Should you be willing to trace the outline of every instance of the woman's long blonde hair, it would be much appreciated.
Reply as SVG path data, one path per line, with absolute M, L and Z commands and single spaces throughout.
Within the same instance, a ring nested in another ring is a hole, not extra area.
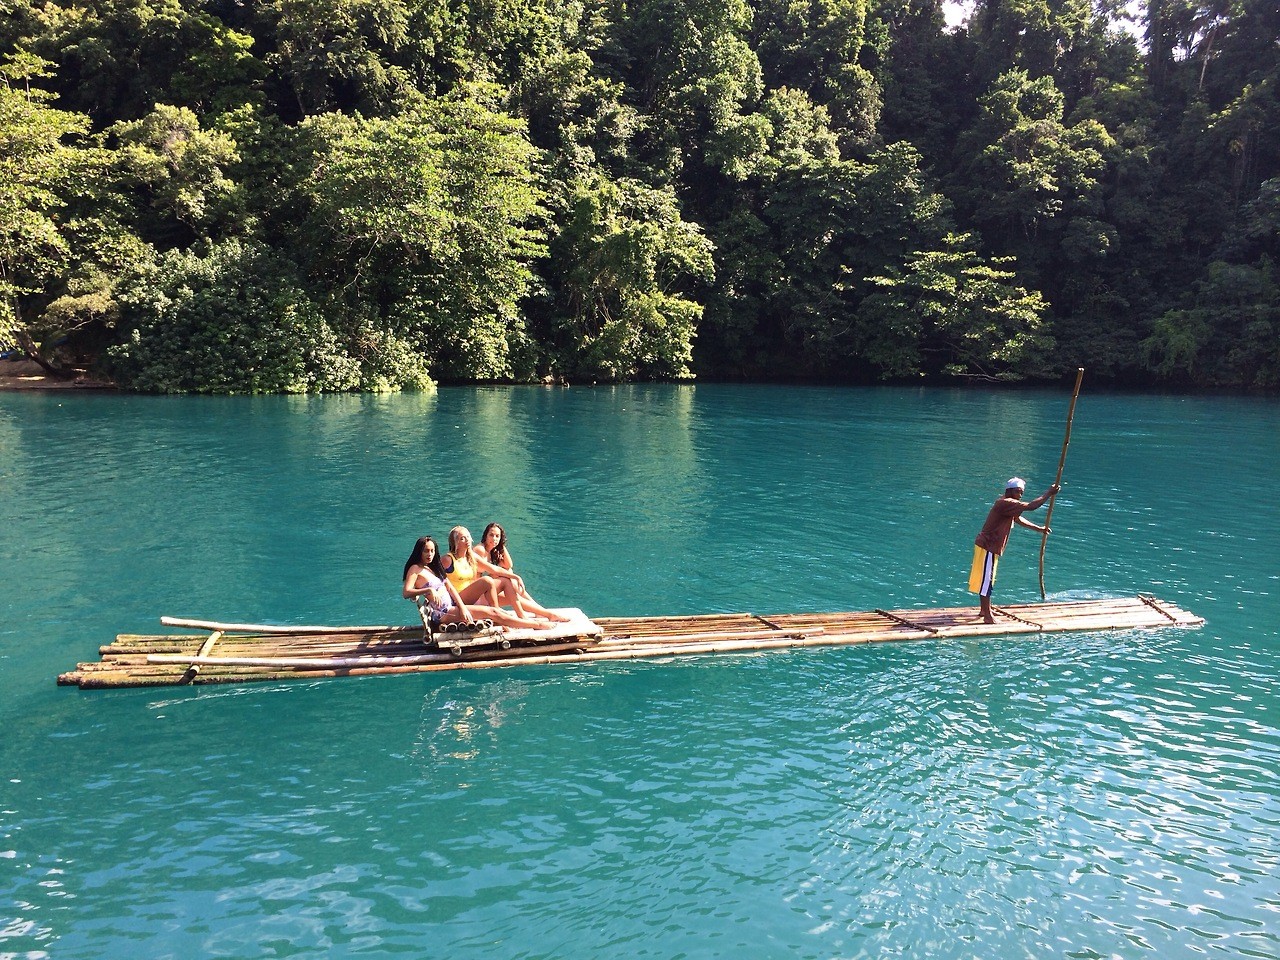
M 474 540 L 466 527 L 462 526 L 456 526 L 449 531 L 448 540 L 451 554 L 457 556 L 456 544 L 460 536 L 464 536 L 474 546 Z

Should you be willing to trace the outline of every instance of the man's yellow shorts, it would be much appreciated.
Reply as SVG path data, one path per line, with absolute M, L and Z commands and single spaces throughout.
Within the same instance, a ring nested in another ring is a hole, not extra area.
M 995 581 L 999 557 L 983 548 L 975 545 L 968 587 L 970 592 L 989 597 Z

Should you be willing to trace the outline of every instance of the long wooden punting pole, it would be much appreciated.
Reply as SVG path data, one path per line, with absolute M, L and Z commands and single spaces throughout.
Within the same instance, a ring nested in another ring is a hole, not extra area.
M 1061 454 L 1054 483 L 1060 486 L 1070 439 L 1075 407 L 1079 394 L 1084 373 L 1084 368 L 1078 368 L 1077 375 L 1067 417 L 1065 433 Z M 1056 497 L 1056 493 L 1049 499 L 1044 525 L 1047 531 L 1042 536 L 1042 542 L 1039 554 L 1039 585 L 1042 600 L 1046 599 L 1046 594 L 1044 576 L 1044 559 L 1050 522 Z

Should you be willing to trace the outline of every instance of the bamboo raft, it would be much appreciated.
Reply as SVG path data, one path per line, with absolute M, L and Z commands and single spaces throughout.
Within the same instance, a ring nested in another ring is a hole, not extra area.
M 418 626 L 329 627 L 269 626 L 161 618 L 166 625 L 206 630 L 203 635 L 121 635 L 99 650 L 101 661 L 84 663 L 58 677 L 58 684 L 88 689 L 235 683 L 568 663 L 949 638 L 1146 629 L 1199 626 L 1204 619 L 1151 596 L 1040 603 L 995 607 L 997 623 L 989 626 L 976 617 L 974 607 L 863 612 L 762 615 L 747 613 L 670 617 L 602 618 L 593 622 L 574 609 L 571 622 L 547 633 L 490 629 L 490 644 L 449 648 L 451 634 L 441 635 L 432 643 Z

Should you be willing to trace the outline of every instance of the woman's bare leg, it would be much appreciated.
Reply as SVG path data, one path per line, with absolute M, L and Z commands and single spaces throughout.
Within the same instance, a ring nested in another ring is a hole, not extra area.
M 527 605 L 525 600 L 515 588 L 510 580 L 499 580 L 498 585 L 498 602 L 494 605 L 506 605 L 511 606 L 518 616 L 529 620 L 532 616 L 524 609 Z
M 551 624 L 539 620 L 524 619 L 495 606 L 476 603 L 468 605 L 469 618 L 464 619 L 458 607 L 452 608 L 440 617 L 440 623 L 458 623 L 463 624 L 483 619 L 488 619 L 497 625 L 515 628 L 533 629 L 537 630 L 550 629 Z
M 520 596 L 522 605 L 526 610 L 531 611 L 535 614 L 557 622 L 568 622 L 570 618 L 555 612 L 538 604 L 526 591 L 520 591 Z
M 497 607 L 476 604 L 468 607 L 474 619 L 488 619 L 499 625 L 518 628 L 539 629 L 551 629 L 551 624 L 538 620 L 522 618 Z
M 468 606 L 474 603 L 482 603 L 491 606 L 498 606 L 497 584 L 491 577 L 483 576 L 478 578 L 459 591 L 459 595 Z

